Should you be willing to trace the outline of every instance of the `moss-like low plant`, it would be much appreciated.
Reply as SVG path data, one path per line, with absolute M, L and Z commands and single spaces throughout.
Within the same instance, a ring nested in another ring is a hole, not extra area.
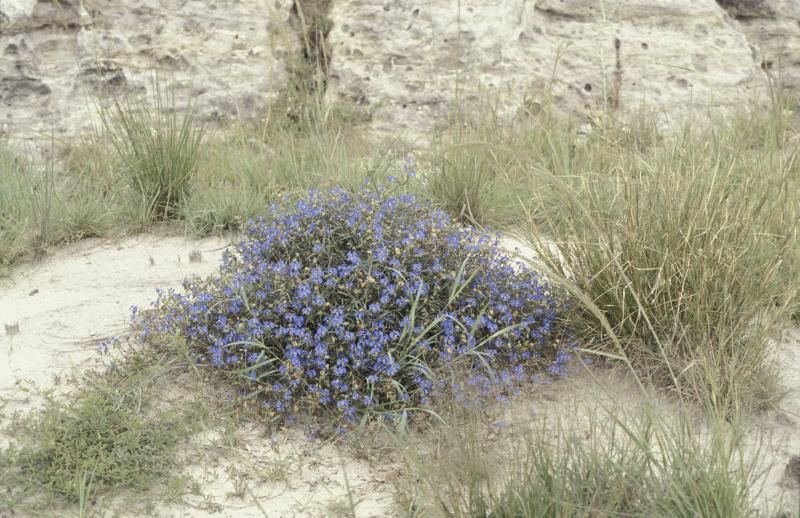
M 190 340 L 208 364 L 240 371 L 254 396 L 263 396 L 263 403 L 279 414 L 328 409 L 350 421 L 367 412 L 394 416 L 427 403 L 443 377 L 441 372 L 457 365 L 475 373 L 473 383 L 511 383 L 528 375 L 527 366 L 546 364 L 557 372 L 568 358 L 547 342 L 554 337 L 559 302 L 549 286 L 533 270 L 511 261 L 491 236 L 454 223 L 443 213 L 407 194 L 392 194 L 385 185 L 374 190 L 313 192 L 296 203 L 286 200 L 273 206 L 270 218 L 250 223 L 233 253 L 226 254 L 218 276 L 184 282 L 185 293 L 163 292 L 155 303 L 157 311 L 139 313 L 135 318 L 143 337 L 178 331 Z
M 87 497 L 123 487 L 141 490 L 147 488 L 155 478 L 168 474 L 172 467 L 177 446 L 187 431 L 179 416 L 156 414 L 148 416 L 138 407 L 141 403 L 134 394 L 127 395 L 108 390 L 87 389 L 76 394 L 66 403 L 50 399 L 43 409 L 22 419 L 15 430 L 16 439 L 10 448 L 0 452 L 0 468 L 11 510 L 18 506 L 27 505 L 32 497 L 37 504 L 46 504 L 41 499 L 54 497 L 59 500 L 77 503 Z M 5 505 L 0 501 L 0 512 Z
M 8 446 L 0 447 L 0 516 L 64 516 L 73 509 L 81 516 L 88 516 L 87 512 L 112 512 L 108 506 L 125 509 L 125 514 L 142 515 L 154 500 L 180 498 L 184 486 L 176 473 L 184 463 L 191 462 L 196 451 L 183 448 L 191 436 L 219 416 L 207 403 L 205 378 L 195 378 L 195 370 L 187 368 L 186 347 L 175 347 L 167 353 L 146 349 L 120 349 L 121 355 L 103 372 L 86 371 L 81 378 L 68 379 L 69 393 L 61 397 L 42 391 L 43 405 L 31 411 L 5 415 L 7 424 L 0 432 L 1 439 L 8 439 Z M 101 353 L 118 340 L 113 339 L 97 347 Z M 167 392 L 179 380 L 180 392 Z

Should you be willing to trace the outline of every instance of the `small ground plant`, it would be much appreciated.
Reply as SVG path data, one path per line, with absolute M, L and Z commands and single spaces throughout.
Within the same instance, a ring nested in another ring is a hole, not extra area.
M 185 438 L 198 430 L 207 419 L 206 406 L 198 399 L 183 398 L 178 406 L 164 398 L 164 384 L 174 382 L 175 374 L 184 367 L 175 359 L 146 352 L 129 352 L 117 367 L 107 372 L 90 373 L 67 399 L 47 394 L 42 408 L 29 413 L 14 415 L 14 424 L 0 432 L 11 440 L 8 448 L 0 448 L 0 515 L 14 515 L 19 512 L 25 515 L 47 516 L 64 515 L 51 509 L 67 505 L 80 506 L 81 516 L 89 508 L 124 488 L 144 494 L 153 488 L 156 481 L 168 482 L 180 458 L 179 449 Z
M 549 286 L 534 271 L 509 259 L 490 236 L 453 223 L 445 214 L 407 194 L 393 194 L 387 185 L 351 192 L 339 189 L 312 193 L 295 203 L 286 200 L 273 206 L 270 218 L 251 222 L 234 252 L 226 254 L 218 276 L 184 282 L 185 293 L 165 292 L 154 304 L 157 310 L 134 315 L 143 337 L 178 332 L 190 340 L 207 363 L 236 370 L 269 408 L 278 415 L 329 409 L 349 422 L 368 412 L 395 417 L 429 402 L 445 371 L 456 366 L 473 374 L 472 383 L 510 384 L 526 376 L 526 367 L 547 362 L 557 372 L 568 357 L 546 342 L 554 336 L 559 302 Z

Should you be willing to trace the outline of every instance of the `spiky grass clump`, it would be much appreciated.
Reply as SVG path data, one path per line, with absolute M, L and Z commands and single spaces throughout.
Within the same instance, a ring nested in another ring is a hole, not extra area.
M 191 192 L 192 178 L 203 150 L 205 131 L 204 127 L 196 127 L 193 106 L 188 106 L 181 118 L 175 108 L 174 93 L 155 82 L 153 89 L 153 105 L 128 98 L 115 98 L 112 107 L 99 109 L 104 129 L 123 167 L 123 173 L 132 192 L 137 193 L 140 198 L 140 207 L 143 223 L 158 220 L 163 221 L 175 218 Z
M 537 139 L 536 129 L 513 121 L 502 121 L 489 111 L 475 121 L 465 120 L 459 116 L 452 120 L 448 131 L 435 141 L 430 152 L 422 155 L 421 161 L 428 172 L 424 175 L 426 193 L 436 204 L 458 220 L 471 225 L 487 226 L 496 229 L 506 229 L 519 223 L 518 193 L 531 188 L 530 177 L 526 170 L 525 155 L 532 147 Z
M 38 166 L 0 146 L 0 267 L 7 266 L 24 257 L 36 257 L 42 255 L 50 245 L 101 233 L 106 227 L 103 216 L 103 207 L 95 200 L 96 188 L 81 180 L 65 186 L 58 186 L 52 164 L 48 166 Z
M 517 220 L 519 211 L 516 206 L 513 188 L 500 177 L 509 165 L 505 163 L 497 163 L 503 158 L 491 148 L 480 143 L 469 146 L 442 147 L 431 160 L 433 171 L 426 176 L 428 193 L 442 208 L 462 222 L 473 225 L 489 226 L 502 228 Z
M 358 185 L 368 176 L 385 177 L 385 162 L 380 155 L 365 166 L 365 148 L 343 135 L 341 131 L 323 122 L 307 121 L 307 126 L 287 125 L 285 121 L 267 120 L 260 130 L 243 125 L 224 138 L 209 143 L 208 151 L 193 180 L 192 194 L 186 201 L 181 212 L 182 217 L 197 234 L 206 234 L 223 229 L 241 231 L 248 220 L 265 214 L 269 203 L 288 193 L 304 193 L 312 187 L 323 188 L 334 185 Z
M 239 370 L 251 389 L 277 413 L 290 415 L 300 411 L 330 409 L 350 422 L 368 411 L 392 416 L 427 403 L 444 370 L 457 365 L 475 371 L 477 378 L 509 383 L 526 375 L 526 365 L 553 360 L 556 350 L 545 345 L 553 335 L 559 301 L 536 273 L 509 260 L 488 235 L 454 224 L 446 215 L 409 195 L 392 195 L 383 188 L 375 190 L 314 192 L 294 205 L 287 201 L 274 206 L 270 218 L 250 224 L 234 253 L 226 255 L 217 277 L 185 282 L 186 294 L 164 293 L 155 304 L 159 311 L 145 313 L 137 319 L 143 335 L 179 331 L 195 344 L 198 352 L 213 365 Z M 555 361 L 567 361 L 562 353 Z
M 0 182 L 0 241 L 3 245 L 0 249 L 0 265 L 6 265 L 12 262 L 20 255 L 24 253 L 30 242 L 36 222 L 35 201 L 33 195 L 39 189 L 40 179 L 33 171 L 29 171 L 21 161 L 6 149 L 0 148 L 0 174 L 3 178 Z
M 617 357 L 625 356 L 642 372 L 723 414 L 770 404 L 777 396 L 774 372 L 769 361 L 768 335 L 797 301 L 797 285 L 786 279 L 797 279 L 796 260 L 797 204 L 790 194 L 796 169 L 792 156 L 769 146 L 753 158 L 739 151 L 742 139 L 733 132 L 703 137 L 688 131 L 670 145 L 642 152 L 636 161 L 623 161 L 605 177 L 585 176 L 579 189 L 547 171 L 539 177 L 554 185 L 562 204 L 558 220 L 544 224 L 550 234 L 538 234 L 533 238 L 544 261 L 561 277 L 568 280 L 587 303 L 576 305 L 575 325 L 588 342 Z

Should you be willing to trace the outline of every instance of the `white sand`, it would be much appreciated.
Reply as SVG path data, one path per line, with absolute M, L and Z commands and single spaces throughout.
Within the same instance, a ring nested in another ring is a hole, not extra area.
M 12 405 L 25 399 L 19 389 L 33 384 L 43 390 L 59 387 L 64 375 L 78 374 L 85 368 L 101 365 L 101 359 L 96 349 L 97 342 L 126 333 L 131 305 L 147 306 L 155 297 L 156 287 L 179 287 L 182 279 L 193 274 L 207 275 L 218 268 L 220 251 L 226 244 L 222 239 L 190 240 L 178 237 L 139 236 L 118 242 L 90 239 L 58 250 L 38 263 L 26 264 L 13 268 L 8 277 L 0 278 L 0 321 L 6 326 L 18 326 L 19 333 L 0 335 L 0 398 L 12 398 Z M 189 254 L 193 250 L 201 250 L 202 262 L 190 262 Z

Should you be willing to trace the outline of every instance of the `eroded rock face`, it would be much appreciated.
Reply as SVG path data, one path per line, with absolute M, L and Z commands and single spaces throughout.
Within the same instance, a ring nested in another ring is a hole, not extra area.
M 772 82 L 774 87 L 782 88 L 785 95 L 794 96 L 800 95 L 800 0 L 719 0 L 720 4 L 738 23 L 739 27 L 751 42 L 759 48 L 762 56 L 762 67 Z
M 331 16 L 335 24 L 328 40 L 333 52 L 328 95 L 371 106 L 374 128 L 385 132 L 426 130 L 447 120 L 446 114 L 459 104 L 470 106 L 483 98 L 499 102 L 501 114 L 511 115 L 551 98 L 562 109 L 585 116 L 607 109 L 633 111 L 645 103 L 675 119 L 690 113 L 734 109 L 753 99 L 756 90 L 766 85 L 759 52 L 733 18 L 713 0 L 631 0 L 623 2 L 598 2 L 594 0 L 460 0 L 460 12 L 455 2 L 418 2 L 411 0 L 338 0 L 333 3 Z M 751 7 L 758 13 L 779 12 Z
M 774 17 L 776 13 L 769 0 L 717 0 L 717 3 L 734 18 L 739 20 L 766 17 Z
M 97 123 L 93 100 L 150 90 L 155 69 L 163 81 L 174 84 L 179 106 L 196 96 L 200 117 L 209 120 L 256 116 L 287 84 L 287 76 L 312 67 L 297 67 L 296 58 L 324 64 L 318 83 L 327 89 L 328 100 L 359 104 L 373 116 L 367 128 L 378 133 L 417 135 L 447 124 L 449 114 L 489 101 L 502 117 L 535 112 L 540 104 L 550 101 L 563 110 L 591 120 L 603 113 L 631 113 L 643 105 L 663 111 L 665 119 L 679 120 L 688 114 L 732 111 L 755 99 L 768 100 L 769 83 L 781 82 L 788 93 L 800 93 L 800 0 L 635 0 L 599 2 L 595 0 L 431 0 L 47 0 L 0 0 L 0 135 L 14 142 L 76 135 Z M 324 31 L 304 33 L 302 20 L 324 20 Z M 304 35 L 313 48 L 303 54 Z
M 112 94 L 125 95 L 152 91 L 154 77 L 175 86 L 176 103 L 179 107 L 195 97 L 200 118 L 213 120 L 252 116 L 267 105 L 269 98 L 285 86 L 286 74 L 280 59 L 294 37 L 283 29 L 289 14 L 289 4 L 283 0 L 192 0 L 170 1 L 148 0 L 1 0 L 0 9 L 0 132 L 13 143 L 63 137 L 80 133 L 97 123 L 93 101 L 101 101 Z

